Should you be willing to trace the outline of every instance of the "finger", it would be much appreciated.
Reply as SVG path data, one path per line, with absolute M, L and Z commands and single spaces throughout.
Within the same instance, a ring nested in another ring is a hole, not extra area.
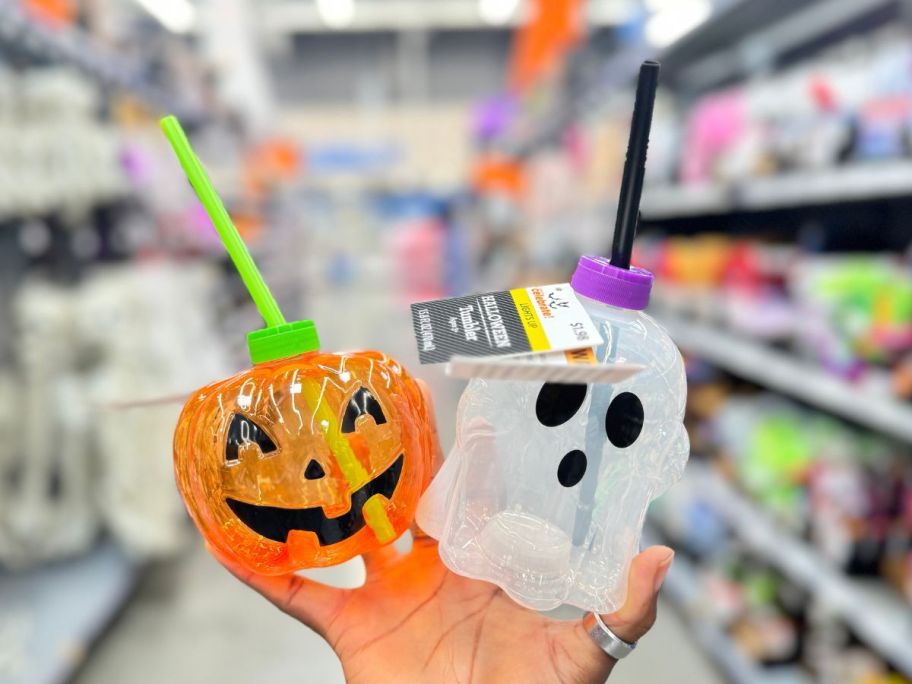
M 421 393 L 429 419 L 431 431 L 431 443 L 433 451 L 432 460 L 432 474 L 436 475 L 443 463 L 444 457 L 442 446 L 440 440 L 433 397 L 428 385 L 424 380 L 418 379 L 416 381 Z M 424 542 L 431 537 L 421 529 L 416 520 L 413 520 L 410 529 L 413 539 L 413 543 Z
M 234 560 L 229 558 L 213 546 L 209 546 L 210 552 L 224 567 L 242 582 L 255 590 L 284 612 L 300 621 L 325 638 L 327 627 L 342 608 L 348 596 L 349 591 L 328 586 L 310 579 L 293 574 L 277 576 L 258 575 L 242 566 Z
M 443 462 L 444 455 L 439 436 L 439 432 L 436 417 L 434 402 L 429 386 L 425 381 L 418 379 L 417 383 L 422 395 L 429 420 L 431 431 L 431 436 L 433 453 L 432 462 L 432 473 L 436 474 Z
M 401 555 L 393 543 L 384 546 L 362 555 L 365 566 L 366 575 L 368 580 L 380 573 L 401 557 Z
M 654 624 L 657 612 L 658 593 L 674 558 L 673 550 L 664 546 L 654 546 L 636 556 L 631 565 L 628 577 L 628 595 L 621 609 L 612 614 L 602 616 L 603 622 L 620 638 L 629 643 L 635 642 L 644 636 Z
M 413 539 L 413 545 L 419 542 L 423 543 L 432 537 L 421 528 L 416 519 L 411 523 L 409 530 Z

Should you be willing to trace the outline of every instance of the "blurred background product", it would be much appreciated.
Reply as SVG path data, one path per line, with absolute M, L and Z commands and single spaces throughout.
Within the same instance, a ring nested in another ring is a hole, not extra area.
M 649 516 L 649 540 L 670 542 L 678 551 L 655 630 L 613 676 L 612 682 L 702 682 L 892 684 L 912 681 L 912 163 L 912 6 L 905 0 L 49 0 L 0 0 L 0 683 L 343 681 L 340 667 L 327 645 L 238 584 L 210 560 L 192 531 L 172 480 L 170 439 L 180 406 L 191 390 L 246 367 L 243 334 L 260 321 L 156 125 L 165 112 L 179 115 L 284 311 L 294 318 L 317 318 L 326 349 L 383 348 L 432 385 L 445 448 L 451 445 L 461 384 L 417 364 L 407 304 L 420 299 L 567 280 L 580 253 L 608 254 L 637 70 L 646 57 L 663 62 L 635 261 L 658 275 L 650 312 L 685 353 L 690 392 L 686 420 L 694 451 L 683 480 L 654 504 Z M 364 575 L 358 560 L 315 577 L 353 587 Z

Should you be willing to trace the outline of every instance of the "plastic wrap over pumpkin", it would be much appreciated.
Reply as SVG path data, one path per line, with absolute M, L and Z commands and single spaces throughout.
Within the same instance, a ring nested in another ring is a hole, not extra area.
M 281 574 L 303 568 L 337 564 L 398 538 L 410 525 L 418 499 L 431 477 L 430 429 L 420 390 L 398 363 L 378 352 L 335 354 L 315 352 L 266 363 L 198 391 L 185 405 L 175 436 L 175 470 L 180 491 L 197 526 L 211 544 L 260 574 Z

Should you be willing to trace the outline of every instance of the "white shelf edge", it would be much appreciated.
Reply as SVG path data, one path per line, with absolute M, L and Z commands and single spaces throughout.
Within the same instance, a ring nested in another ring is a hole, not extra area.
M 712 326 L 689 321 L 679 316 L 660 311 L 658 318 L 682 350 L 700 357 L 742 378 L 791 396 L 824 410 L 912 444 L 912 407 L 863 384 L 852 384 L 787 354 Z
M 731 184 L 712 183 L 688 185 L 678 184 L 647 186 L 644 191 L 643 214 L 646 220 L 658 220 L 699 215 L 716 215 L 738 210 L 745 211 L 795 207 L 829 203 L 845 202 L 912 195 L 912 161 L 906 160 L 860 162 L 837 169 L 800 171 L 768 178 L 757 178 Z
M 912 676 L 912 607 L 904 603 L 896 593 L 896 601 L 872 603 L 869 594 L 855 581 L 838 571 L 811 547 L 785 530 L 768 515 L 733 489 L 718 475 L 708 473 L 700 492 L 727 520 L 738 537 L 754 550 L 836 612 L 871 647 L 885 657 L 906 676 Z

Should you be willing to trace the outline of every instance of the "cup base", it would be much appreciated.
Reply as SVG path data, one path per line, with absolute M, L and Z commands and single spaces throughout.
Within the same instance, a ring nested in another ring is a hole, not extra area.
M 547 521 L 531 514 L 514 511 L 502 511 L 489 520 L 479 535 L 478 542 L 482 553 L 487 561 L 495 567 L 513 571 L 521 567 L 525 576 L 536 580 L 536 584 L 552 581 L 565 581 L 570 570 L 572 550 L 570 537 L 563 531 Z

